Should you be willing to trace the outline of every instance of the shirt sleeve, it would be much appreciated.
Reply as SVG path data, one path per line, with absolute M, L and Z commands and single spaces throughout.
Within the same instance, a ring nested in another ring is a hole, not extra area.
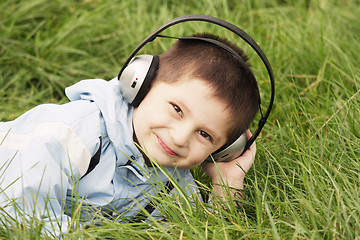
M 46 231 L 55 233 L 66 232 L 70 222 L 70 217 L 64 214 L 64 203 L 67 191 L 76 189 L 76 184 L 80 177 L 86 173 L 91 158 L 98 148 L 99 144 L 99 113 L 95 105 L 88 101 L 78 101 L 61 105 L 46 104 L 36 107 L 13 121 L 0 124 L 0 206 L 7 216 L 18 221 L 26 219 L 42 219 L 45 223 Z

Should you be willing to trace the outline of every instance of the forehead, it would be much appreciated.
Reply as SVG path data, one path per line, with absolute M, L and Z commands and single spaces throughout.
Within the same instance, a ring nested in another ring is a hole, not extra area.
M 184 77 L 174 82 L 164 82 L 160 81 L 156 83 L 154 87 L 159 87 L 159 93 L 165 98 L 170 101 L 175 101 L 184 112 L 185 116 L 190 116 L 198 124 L 207 127 L 217 135 L 226 138 L 233 127 L 233 120 L 231 112 L 224 101 L 214 95 L 215 92 L 209 83 L 201 79 L 190 77 Z

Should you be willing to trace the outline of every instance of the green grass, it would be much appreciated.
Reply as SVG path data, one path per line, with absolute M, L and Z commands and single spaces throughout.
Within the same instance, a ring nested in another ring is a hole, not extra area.
M 120 223 L 104 219 L 104 224 L 91 226 L 86 229 L 79 227 L 64 238 L 165 239 L 360 239 L 360 119 L 360 54 L 360 6 L 357 0 L 288 1 L 240 0 L 159 1 L 133 0 L 112 1 L 108 0 L 59 1 L 33 0 L 28 1 L 2 0 L 0 7 L 0 120 L 5 121 L 13 119 L 32 107 L 45 102 L 62 103 L 67 101 L 63 93 L 65 87 L 85 78 L 100 78 L 109 79 L 116 76 L 123 62 L 137 44 L 151 32 L 170 19 L 186 14 L 205 14 L 221 18 L 239 26 L 253 37 L 266 53 L 273 67 L 276 83 L 275 105 L 263 132 L 257 141 L 258 152 L 254 165 L 246 177 L 246 196 L 241 208 L 237 209 L 229 203 L 213 206 L 217 213 L 211 213 L 197 201 L 194 205 L 181 204 L 181 208 L 170 200 L 162 200 L 163 207 L 170 209 L 166 214 L 168 220 L 165 224 L 154 221 L 139 225 Z M 0 238 L 35 239 L 46 238 L 41 232 L 41 222 L 35 222 L 31 229 L 20 225 L 0 228 Z M 168 30 L 170 34 L 179 36 L 197 31 L 213 31 L 236 41 L 233 35 L 214 26 L 204 23 L 185 23 Z M 260 87 L 264 106 L 269 98 L 269 85 L 265 71 L 259 60 L 241 40 L 236 43 L 248 50 Z M 163 39 L 147 46 L 143 52 L 159 54 L 171 44 L 170 40 Z M 200 170 L 196 169 L 193 173 L 198 180 L 206 179 Z

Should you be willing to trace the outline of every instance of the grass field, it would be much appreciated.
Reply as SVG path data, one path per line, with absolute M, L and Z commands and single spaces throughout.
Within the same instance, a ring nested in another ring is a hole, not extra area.
M 360 6 L 358 0 L 304 0 L 300 1 L 280 0 L 275 1 L 255 0 L 185 0 L 181 1 L 169 0 L 124 0 L 120 1 L 100 0 L 52 0 L 1 0 L 0 5 L 0 121 L 12 120 L 27 110 L 41 103 L 63 103 L 67 101 L 63 93 L 65 87 L 85 78 L 97 78 L 110 79 L 117 75 L 123 63 L 136 45 L 150 33 L 169 20 L 182 15 L 195 14 L 212 15 L 237 25 L 253 37 L 267 55 L 273 67 L 276 84 L 275 104 L 267 124 L 257 141 L 257 158 L 246 178 L 245 199 L 239 209 L 230 204 L 214 205 L 215 213 L 210 213 L 199 203 L 178 208 L 169 200 L 162 203 L 175 209 L 166 214 L 168 220 L 165 224 L 154 221 L 138 225 L 106 221 L 100 226 L 91 226 L 86 229 L 78 227 L 63 238 L 157 239 L 360 239 L 360 60 Z M 169 29 L 168 33 L 177 36 L 202 31 L 215 32 L 234 41 L 248 52 L 259 83 L 263 103 L 266 107 L 270 94 L 270 87 L 265 70 L 256 56 L 244 43 L 228 32 L 206 23 L 185 23 Z M 36 222 L 29 228 L 21 225 L 0 227 L 0 239 L 43 239 L 48 237 L 41 234 L 41 222 Z M 171 40 L 161 39 L 147 46 L 142 52 L 159 54 L 171 44 Z M 193 175 L 200 181 L 205 179 L 204 174 L 196 168 Z

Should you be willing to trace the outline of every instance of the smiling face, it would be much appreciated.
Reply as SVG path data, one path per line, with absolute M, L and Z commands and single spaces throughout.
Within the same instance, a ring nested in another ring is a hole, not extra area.
M 207 82 L 199 79 L 191 79 L 187 77 L 176 82 L 168 83 L 159 81 L 154 84 L 144 99 L 137 108 L 134 109 L 133 120 L 134 132 L 139 145 L 145 150 L 152 160 L 156 160 L 160 164 L 167 167 L 175 167 L 185 169 L 189 169 L 200 165 L 208 156 L 226 143 L 229 132 L 232 126 L 231 121 L 231 115 L 225 104 L 213 95 L 213 91 Z

